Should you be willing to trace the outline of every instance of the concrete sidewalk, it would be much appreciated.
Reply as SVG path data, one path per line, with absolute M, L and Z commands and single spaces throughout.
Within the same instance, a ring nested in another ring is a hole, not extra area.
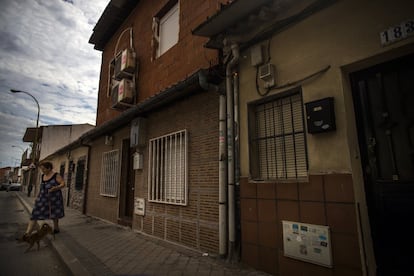
M 73 275 L 180 275 L 261 275 L 270 275 L 263 272 L 257 271 L 240 264 L 231 264 L 216 257 L 206 256 L 201 253 L 135 232 L 130 229 L 95 218 L 84 215 L 79 212 L 69 208 L 65 208 L 65 217 L 59 222 L 61 231 L 54 240 L 50 237 L 50 244 L 61 258 Z M 17 196 L 26 209 L 30 214 L 34 201 L 33 197 L 29 198 L 22 192 L 15 192 Z

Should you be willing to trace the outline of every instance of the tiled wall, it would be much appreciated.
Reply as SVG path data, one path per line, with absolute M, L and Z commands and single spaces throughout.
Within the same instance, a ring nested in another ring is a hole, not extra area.
M 242 261 L 256 268 L 275 275 L 310 275 L 321 276 L 328 275 L 332 276 L 343 275 L 362 275 L 360 252 L 357 231 L 357 220 L 354 199 L 352 176 L 348 174 L 328 174 L 326 175 L 311 175 L 308 182 L 291 183 L 253 182 L 246 178 L 242 178 L 240 186 L 241 192 L 241 215 Z M 285 257 L 283 253 L 282 220 L 286 220 L 321 225 L 329 225 L 331 232 L 331 239 L 333 267 L 329 268 Z

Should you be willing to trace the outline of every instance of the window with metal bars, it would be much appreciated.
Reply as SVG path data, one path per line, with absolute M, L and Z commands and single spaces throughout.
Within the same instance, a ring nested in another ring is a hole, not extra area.
M 113 150 L 108 152 L 103 152 L 102 163 L 100 194 L 104 196 L 112 197 L 116 197 L 118 188 L 119 176 L 119 150 Z
M 304 125 L 303 104 L 300 91 L 296 91 L 285 94 L 267 98 L 249 105 L 250 161 L 251 174 L 253 179 L 260 180 L 283 179 L 296 179 L 307 176 L 308 167 L 306 143 L 306 139 Z
M 188 187 L 187 180 L 187 130 L 183 130 L 156 138 L 150 140 L 149 145 L 149 160 L 148 195 L 149 201 L 163 203 L 179 205 L 187 205 L 187 191 Z

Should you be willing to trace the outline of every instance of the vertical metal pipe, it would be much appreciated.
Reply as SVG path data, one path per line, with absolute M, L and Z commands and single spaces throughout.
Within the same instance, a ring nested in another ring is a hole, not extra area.
M 231 45 L 231 51 L 233 58 L 229 62 L 226 67 L 226 80 L 227 114 L 227 152 L 228 174 L 228 210 L 229 232 L 229 258 L 232 258 L 234 251 L 235 243 L 236 239 L 235 234 L 235 208 L 234 177 L 234 112 L 233 77 L 233 67 L 238 63 L 239 55 L 239 46 L 235 43 Z
M 219 238 L 219 252 L 221 256 L 225 256 L 227 252 L 227 206 L 226 179 L 227 171 L 226 148 L 226 99 L 224 95 L 220 95 L 219 98 Z

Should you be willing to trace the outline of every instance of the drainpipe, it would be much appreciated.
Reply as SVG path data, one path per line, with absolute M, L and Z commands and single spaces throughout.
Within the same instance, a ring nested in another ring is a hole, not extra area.
M 226 67 L 226 86 L 227 108 L 227 152 L 228 174 L 228 206 L 229 238 L 229 253 L 228 258 L 231 259 L 234 253 L 236 237 L 235 232 L 235 190 L 234 171 L 235 167 L 234 162 L 234 102 L 233 79 L 233 69 L 238 62 L 239 58 L 239 49 L 238 44 L 232 42 L 231 49 L 232 59 L 228 63 Z M 226 45 L 226 41 L 223 43 Z
M 233 78 L 234 94 L 234 139 L 235 143 L 234 148 L 235 172 L 235 207 L 236 205 L 235 212 L 235 223 L 236 233 L 236 240 L 239 241 L 241 240 L 240 233 L 240 146 L 239 135 L 240 131 L 239 126 L 239 77 L 238 73 L 235 73 Z M 240 250 L 238 249 L 237 253 L 240 253 Z
M 198 72 L 200 86 L 204 89 L 208 91 L 212 90 L 220 93 L 219 98 L 219 254 L 222 258 L 226 255 L 227 251 L 227 207 L 226 178 L 227 172 L 226 149 L 226 102 L 222 87 L 215 85 L 211 83 L 208 83 L 206 74 L 204 70 Z
M 83 201 L 82 214 L 86 214 L 87 196 L 89 183 L 90 165 L 89 163 L 91 151 L 91 146 L 87 144 L 83 144 L 83 142 L 81 145 L 88 148 L 88 150 L 86 162 L 86 168 L 85 168 L 87 171 L 86 175 L 85 184 L 84 194 Z

